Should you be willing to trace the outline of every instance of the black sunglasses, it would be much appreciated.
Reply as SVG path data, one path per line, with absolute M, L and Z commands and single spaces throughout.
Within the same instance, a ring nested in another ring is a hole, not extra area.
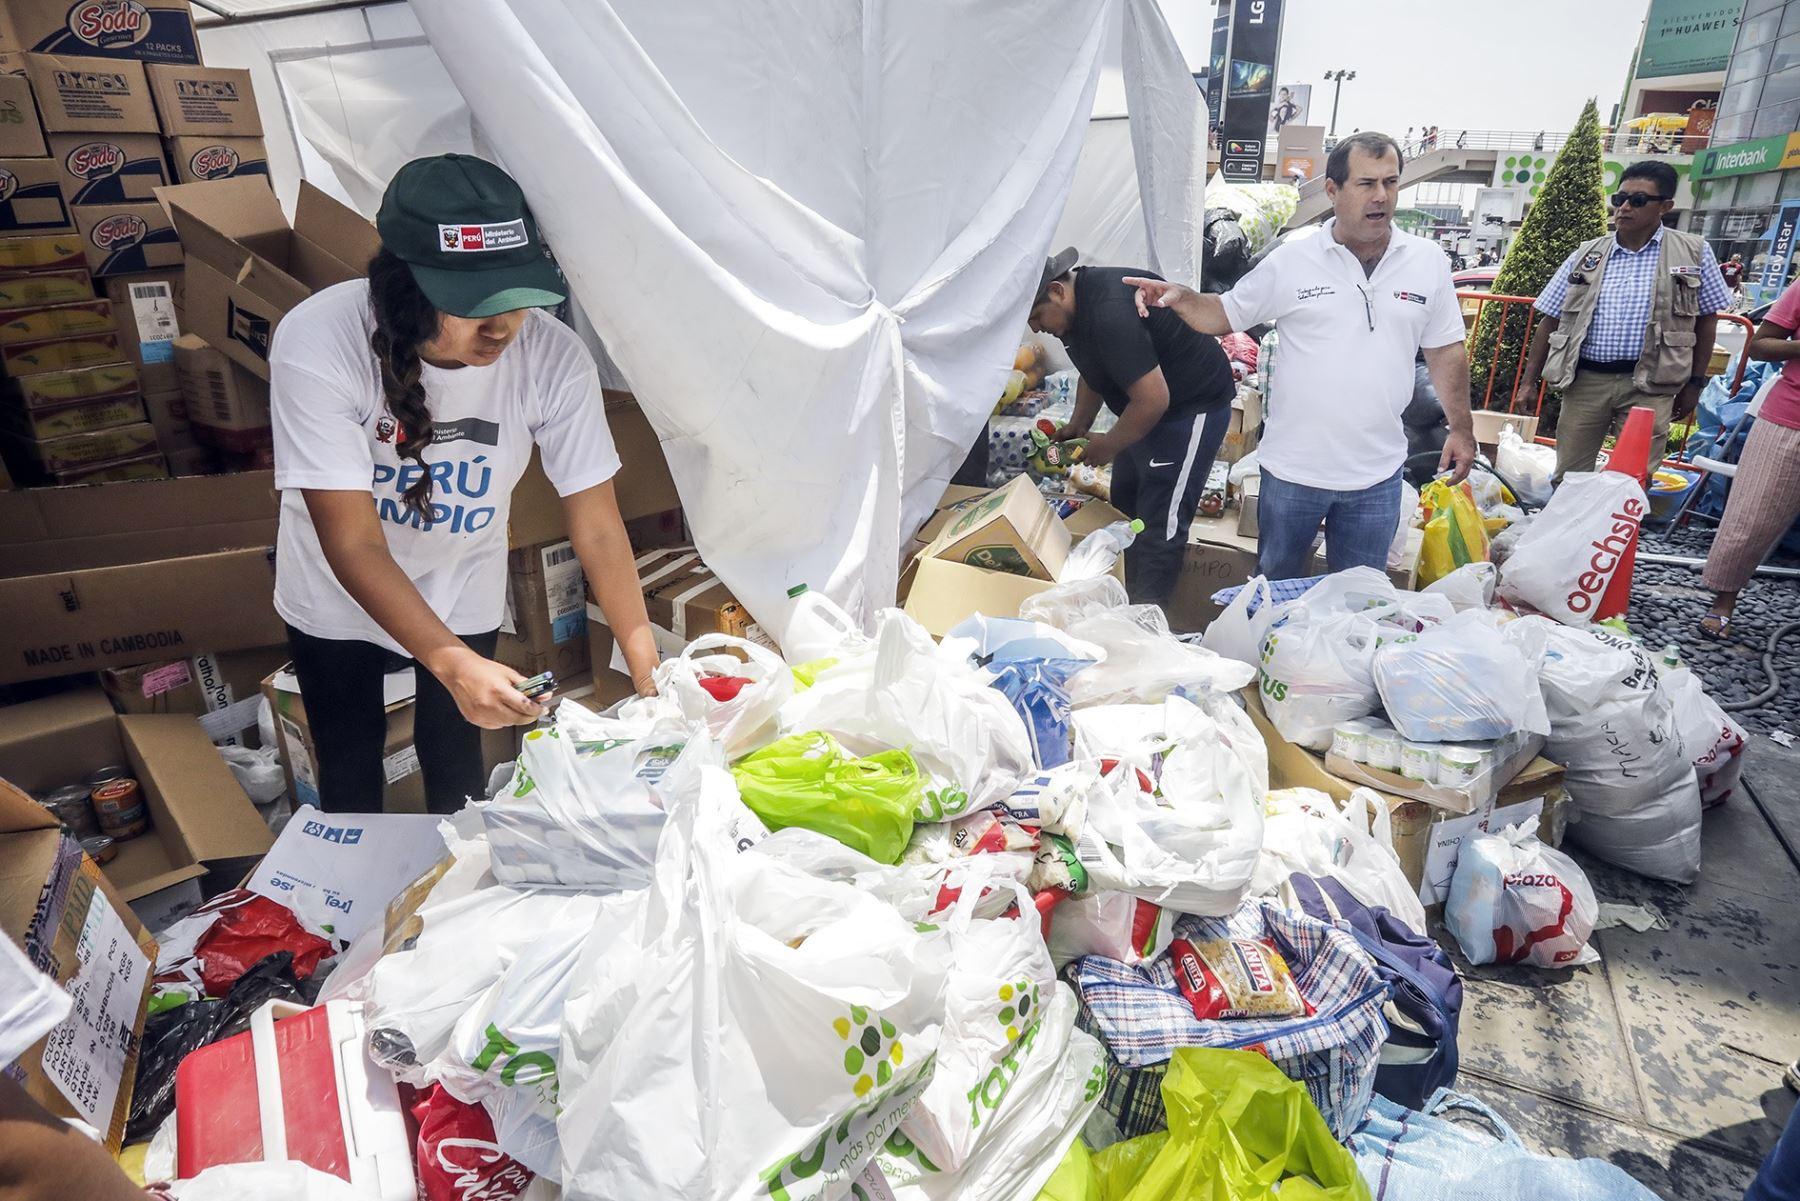
M 1621 191 L 1613 194 L 1610 198 L 1611 205 L 1616 208 L 1628 205 L 1634 208 L 1641 208 L 1649 204 L 1662 202 L 1668 198 L 1662 196 L 1642 193 L 1626 193 Z

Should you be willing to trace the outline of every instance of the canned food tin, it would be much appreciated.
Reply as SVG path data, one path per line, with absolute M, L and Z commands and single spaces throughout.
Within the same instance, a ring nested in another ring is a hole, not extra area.
M 1462 789 L 1471 786 L 1482 774 L 1482 754 L 1478 748 L 1458 745 L 1446 745 L 1439 748 L 1437 759 L 1438 782 L 1448 787 Z
M 104 865 L 116 857 L 118 848 L 114 838 L 103 835 L 98 835 L 79 840 L 83 850 L 99 864 Z
M 1366 735 L 1367 765 L 1374 768 L 1397 773 L 1401 767 L 1401 736 L 1390 727 L 1372 728 Z
M 1426 783 L 1432 783 L 1436 780 L 1437 748 L 1432 744 L 1403 741 L 1400 754 L 1400 773 L 1406 778 Z
M 1331 753 L 1339 758 L 1358 763 L 1367 763 L 1370 732 L 1368 723 L 1359 719 L 1339 723 L 1333 730 Z
M 121 841 L 142 834 L 148 827 L 148 818 L 138 781 L 125 778 L 112 780 L 94 788 L 90 795 L 101 833 Z
M 85 785 L 70 785 L 54 790 L 39 802 L 79 839 L 98 835 L 100 831 L 90 799 L 90 791 Z
M 90 774 L 85 781 L 86 787 L 91 791 L 115 780 L 130 778 L 130 770 L 124 765 L 109 765 Z

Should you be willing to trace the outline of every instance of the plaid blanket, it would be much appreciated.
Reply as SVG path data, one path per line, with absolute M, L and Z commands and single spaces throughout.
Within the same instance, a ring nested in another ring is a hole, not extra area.
M 1227 919 L 1182 915 L 1175 925 L 1175 937 L 1196 940 L 1236 937 L 1270 938 L 1287 959 L 1301 993 L 1316 1007 L 1313 1016 L 1201 1022 L 1176 984 L 1171 959 L 1166 955 L 1138 968 L 1098 956 L 1084 956 L 1064 970 L 1081 1003 L 1080 1025 L 1100 1039 L 1108 1054 L 1108 1079 L 1102 1102 L 1126 1138 L 1165 1128 L 1159 1085 L 1168 1059 L 1179 1046 L 1256 1049 L 1305 1086 L 1337 1137 L 1345 1137 L 1362 1119 L 1369 1104 L 1380 1048 L 1389 1033 L 1382 1011 L 1389 989 L 1353 936 L 1267 900 L 1252 898 Z
M 1267 581 L 1269 592 L 1269 604 L 1279 604 L 1299 598 L 1326 576 L 1315 576 L 1290 579 Z M 1213 603 L 1222 606 L 1229 606 L 1249 584 L 1240 584 L 1217 591 L 1210 597 Z M 1261 607 L 1261 597 L 1253 597 L 1248 613 L 1253 616 Z

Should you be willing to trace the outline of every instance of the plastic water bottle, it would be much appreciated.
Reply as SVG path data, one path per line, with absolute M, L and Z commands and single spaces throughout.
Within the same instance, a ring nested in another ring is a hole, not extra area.
M 1065 583 L 1096 578 L 1109 572 L 1122 553 L 1145 528 L 1143 520 L 1134 518 L 1129 521 L 1115 522 L 1089 535 L 1070 553 L 1059 576 L 1059 582 Z
M 1681 656 L 1681 648 L 1677 643 L 1671 642 L 1665 646 L 1659 661 L 1659 674 L 1677 670 L 1684 666 Z

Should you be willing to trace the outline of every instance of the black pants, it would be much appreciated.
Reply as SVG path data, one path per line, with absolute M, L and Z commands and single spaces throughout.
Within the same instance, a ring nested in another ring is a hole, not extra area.
M 366 641 L 317 638 L 288 625 L 287 629 L 291 655 L 313 741 L 321 808 L 328 812 L 382 812 L 384 774 L 382 759 L 387 727 L 383 703 L 383 675 L 412 665 L 415 677 L 414 742 L 422 770 L 429 812 L 452 814 L 470 798 L 483 798 L 486 793 L 480 729 L 464 719 L 449 691 L 435 676 L 409 659 Z M 495 652 L 498 631 L 461 638 L 475 652 L 490 659 Z
M 1211 467 L 1228 429 L 1233 411 L 1227 402 L 1208 412 L 1194 412 L 1164 420 L 1113 461 L 1111 503 L 1129 517 L 1142 518 L 1146 528 L 1138 535 L 1126 555 L 1127 592 L 1134 603 L 1167 606 L 1180 573 L 1191 527 Z

